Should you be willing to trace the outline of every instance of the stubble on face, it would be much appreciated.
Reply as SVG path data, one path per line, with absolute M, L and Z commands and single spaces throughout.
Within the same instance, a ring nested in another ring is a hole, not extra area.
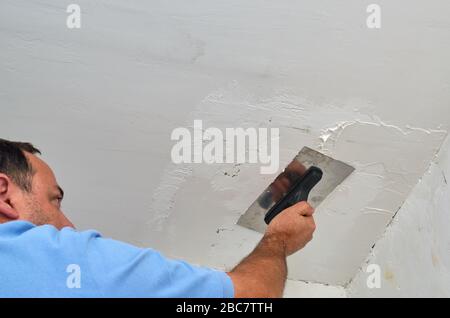
M 26 193 L 25 196 L 26 207 L 28 215 L 28 220 L 32 223 L 39 226 L 42 225 L 50 224 L 50 220 L 42 208 L 40 204 L 33 193 L 31 191 L 30 193 Z

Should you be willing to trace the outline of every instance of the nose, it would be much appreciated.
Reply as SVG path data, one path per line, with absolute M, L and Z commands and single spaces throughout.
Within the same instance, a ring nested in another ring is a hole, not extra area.
M 70 227 L 74 229 L 75 229 L 75 227 L 73 223 L 66 217 L 64 213 L 60 213 L 62 214 L 62 227 Z

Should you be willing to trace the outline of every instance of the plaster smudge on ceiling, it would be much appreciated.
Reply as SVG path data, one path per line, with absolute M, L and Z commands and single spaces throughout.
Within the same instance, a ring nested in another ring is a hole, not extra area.
M 215 127 L 222 129 L 230 127 L 280 127 L 280 170 L 284 167 L 304 145 L 312 147 L 354 166 L 357 170 L 319 206 L 315 213 L 317 228 L 314 240 L 303 250 L 289 258 L 289 278 L 330 284 L 345 285 L 352 277 L 424 171 L 440 146 L 447 132 L 438 128 L 428 129 L 388 124 L 370 113 L 370 107 L 362 101 L 352 101 L 338 105 L 317 105 L 291 93 L 287 88 L 262 91 L 254 88 L 247 88 L 234 81 L 227 86 L 208 95 L 186 121 L 187 126 L 192 125 L 194 119 L 202 119 L 205 127 Z M 235 225 L 238 218 L 275 176 L 260 175 L 258 165 L 253 164 L 175 165 L 171 163 L 154 197 L 151 222 L 156 222 L 172 254 L 202 264 L 223 268 L 231 267 L 252 248 L 259 238 L 258 234 Z M 189 237 L 188 241 L 183 241 L 183 237 Z
M 450 126 L 450 64 L 446 62 L 450 53 L 448 1 L 379 0 L 384 21 L 380 30 L 365 29 L 366 5 L 358 1 L 347 1 L 345 6 L 331 0 L 305 2 L 256 0 L 251 3 L 235 0 L 220 2 L 198 0 L 195 5 L 184 0 L 160 1 L 78 0 L 84 14 L 82 30 L 68 30 L 65 26 L 66 4 L 53 0 L 2 0 L 0 4 L 1 73 L 0 80 L 2 137 L 34 142 L 41 149 L 66 190 L 64 209 L 79 229 L 95 228 L 107 236 L 142 246 L 158 249 L 164 253 L 200 264 L 223 268 L 231 267 L 253 248 L 260 235 L 235 226 L 237 219 L 272 180 L 272 176 L 260 174 L 258 165 L 175 165 L 170 163 L 170 133 L 176 127 L 193 125 L 193 119 L 202 119 L 205 127 L 280 127 L 281 168 L 290 161 L 302 146 L 308 146 L 354 165 L 357 171 L 316 211 L 318 226 L 314 241 L 304 250 L 289 260 L 291 279 L 344 284 L 351 277 L 424 170 Z
M 421 180 L 413 189 L 395 218 L 388 227 L 382 238 L 378 242 L 346 289 L 349 297 L 450 297 L 450 256 L 449 252 L 450 242 L 448 227 L 450 220 L 450 188 L 447 179 L 450 173 L 450 137 L 447 137 L 437 156 L 433 160 Z M 380 270 L 379 288 L 367 288 L 367 267 L 376 263 Z

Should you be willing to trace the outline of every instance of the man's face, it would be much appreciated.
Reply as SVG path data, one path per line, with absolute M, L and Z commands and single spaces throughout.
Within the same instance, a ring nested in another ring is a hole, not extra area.
M 25 153 L 35 172 L 32 179 L 32 191 L 29 193 L 21 190 L 15 192 L 15 208 L 19 213 L 19 219 L 29 221 L 37 225 L 51 224 L 60 229 L 67 226 L 75 227 L 68 219 L 61 210 L 61 202 L 64 194 L 57 182 L 53 172 L 47 164 L 35 155 Z

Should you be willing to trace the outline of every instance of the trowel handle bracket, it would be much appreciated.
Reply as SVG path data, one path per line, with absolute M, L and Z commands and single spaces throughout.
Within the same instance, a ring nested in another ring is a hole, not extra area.
M 266 214 L 264 220 L 266 224 L 269 224 L 273 218 L 274 218 L 280 213 L 287 208 L 299 202 L 303 201 L 307 201 L 309 193 L 316 184 L 321 180 L 323 173 L 321 169 L 312 165 L 305 173 L 304 176 L 299 179 L 284 197 L 277 202 Z

